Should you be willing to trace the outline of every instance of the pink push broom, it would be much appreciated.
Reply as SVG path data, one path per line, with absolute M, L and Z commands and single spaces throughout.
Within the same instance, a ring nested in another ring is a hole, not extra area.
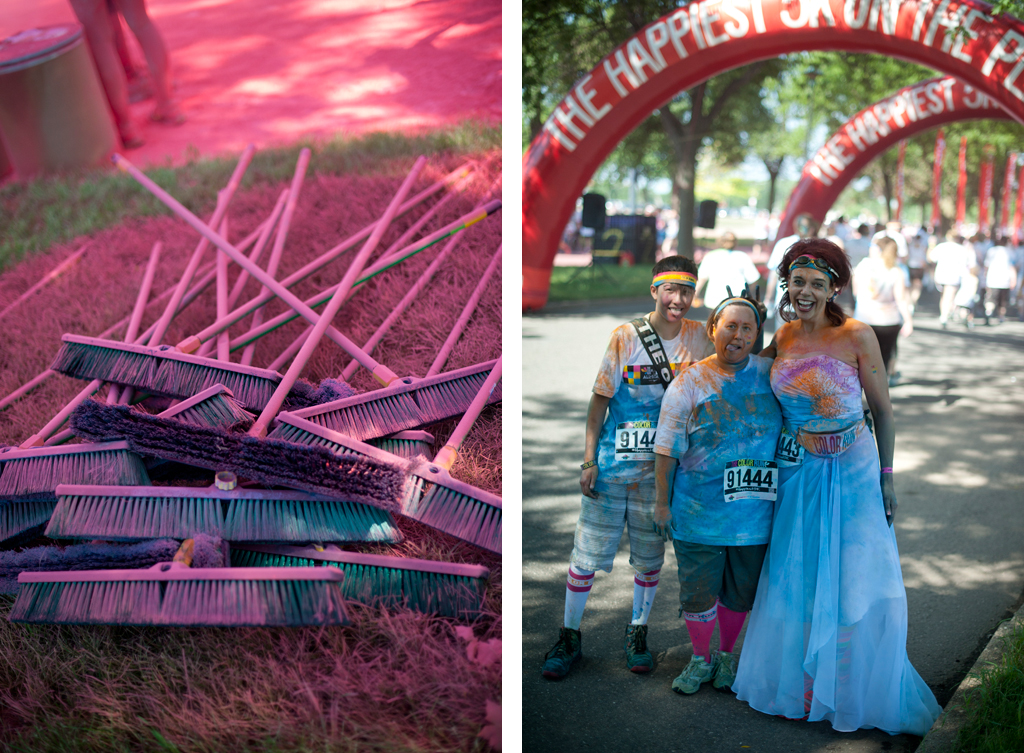
M 229 567 L 191 568 L 187 540 L 173 562 L 164 562 L 147 569 L 40 572 L 23 572 L 18 576 L 19 592 L 8 618 L 13 622 L 68 624 L 110 624 L 148 626 L 286 627 L 348 624 L 341 586 L 345 575 L 337 568 L 245 568 Z
M 481 616 L 483 597 L 490 571 L 483 566 L 431 561 L 420 559 L 349 552 L 330 544 L 323 547 L 299 547 L 275 545 L 241 544 L 233 542 L 230 549 L 231 564 L 237 567 L 288 567 L 321 566 L 337 568 L 346 574 L 343 589 L 345 598 L 370 606 L 378 606 L 390 609 L 406 609 L 427 614 L 435 614 L 455 619 L 472 620 Z

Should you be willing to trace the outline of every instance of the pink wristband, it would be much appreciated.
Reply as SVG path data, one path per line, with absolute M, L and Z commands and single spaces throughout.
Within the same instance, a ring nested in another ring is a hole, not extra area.
M 892 474 L 894 470 L 890 467 L 884 467 L 886 468 L 881 468 L 881 473 L 884 474 Z

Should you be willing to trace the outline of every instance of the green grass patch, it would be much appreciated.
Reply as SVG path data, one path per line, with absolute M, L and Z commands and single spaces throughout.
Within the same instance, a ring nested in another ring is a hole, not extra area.
M 39 178 L 25 183 L 12 183 L 0 188 L 0 272 L 26 255 L 49 248 L 54 244 L 119 224 L 129 218 L 169 214 L 167 209 L 129 176 L 112 170 L 94 170 Z M 460 125 L 416 135 L 393 133 L 373 133 L 351 138 L 303 142 L 287 147 L 257 151 L 244 177 L 242 188 L 262 183 L 276 183 L 291 180 L 299 151 L 305 146 L 313 150 L 310 173 L 336 174 L 379 172 L 382 162 L 425 154 L 448 153 L 464 155 L 500 147 L 500 127 L 467 122 Z M 218 191 L 226 184 L 236 164 L 236 158 L 200 159 L 197 151 L 188 163 L 180 167 L 159 167 L 146 170 L 147 175 L 195 214 L 211 211 Z
M 574 301 L 625 298 L 641 298 L 649 295 L 651 280 L 650 265 L 627 267 L 611 265 L 599 265 L 592 268 L 568 267 L 553 267 L 548 301 Z
M 1001 753 L 1024 750 L 1024 624 L 1018 624 L 1005 640 L 1003 656 L 998 664 L 981 671 L 979 685 L 966 694 L 964 708 L 971 720 L 959 730 L 955 750 L 965 753 Z

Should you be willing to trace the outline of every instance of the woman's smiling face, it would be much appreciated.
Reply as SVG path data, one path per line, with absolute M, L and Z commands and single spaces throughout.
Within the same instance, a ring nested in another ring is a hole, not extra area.
M 790 271 L 787 288 L 792 306 L 800 320 L 809 321 L 824 316 L 826 303 L 833 293 L 831 280 L 827 274 L 811 267 L 799 267 Z
M 724 364 L 735 365 L 744 361 L 750 353 L 757 337 L 758 331 L 755 314 L 748 305 L 728 305 L 720 315 L 714 331 L 714 342 L 718 360 Z

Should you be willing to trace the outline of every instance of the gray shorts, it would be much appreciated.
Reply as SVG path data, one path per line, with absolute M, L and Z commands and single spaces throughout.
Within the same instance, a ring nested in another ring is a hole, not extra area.
M 752 608 L 762 566 L 767 550 L 767 544 L 740 546 L 702 544 L 673 540 L 680 582 L 680 602 L 683 610 L 693 613 L 708 611 L 718 599 L 726 608 L 738 612 L 747 612 Z
M 582 497 L 581 510 L 576 529 L 571 563 L 574 568 L 588 572 L 600 570 L 611 572 L 615 555 L 625 526 L 628 532 L 630 544 L 630 565 L 638 571 L 643 572 L 660 569 L 664 561 L 665 542 L 654 530 L 655 483 L 651 480 L 632 484 L 621 484 L 599 481 L 594 485 L 599 498 Z

